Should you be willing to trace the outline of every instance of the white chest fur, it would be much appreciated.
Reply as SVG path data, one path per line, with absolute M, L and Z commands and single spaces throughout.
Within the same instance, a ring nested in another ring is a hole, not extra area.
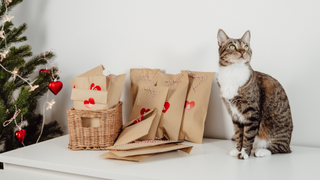
M 224 67 L 220 66 L 219 69 L 218 81 L 220 85 L 220 88 L 221 96 L 225 98 L 226 99 L 231 99 L 235 96 L 238 95 L 238 91 L 239 87 L 243 86 L 248 80 L 250 76 L 250 70 L 249 66 L 248 66 L 243 63 L 239 63 Z

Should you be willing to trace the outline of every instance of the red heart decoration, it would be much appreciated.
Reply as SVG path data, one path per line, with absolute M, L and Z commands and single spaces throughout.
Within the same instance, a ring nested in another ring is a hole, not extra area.
M 84 102 L 84 106 L 89 109 L 92 109 L 95 104 L 95 102 L 94 98 L 89 98 L 89 100 L 85 100 Z
M 90 90 L 94 90 L 101 91 L 101 87 L 97 85 L 96 87 L 94 83 L 92 83 L 90 87 Z
M 142 121 L 144 117 L 143 114 L 141 117 L 137 118 L 134 122 L 134 124 L 136 124 Z
M 75 84 L 73 88 L 76 88 Z
M 186 101 L 185 105 L 185 109 L 188 111 L 192 109 L 195 105 L 195 102 L 194 101 L 188 102 L 190 101 Z
M 51 72 L 51 70 L 49 69 L 41 69 L 39 72 L 39 74 L 44 73 L 50 74 Z
M 52 93 L 56 95 L 59 93 L 63 86 L 62 82 L 60 81 L 53 81 L 49 83 L 48 86 Z
M 20 143 L 23 143 L 25 136 L 25 130 L 23 129 L 20 130 L 15 133 L 15 135 L 17 139 Z
M 166 113 L 170 106 L 170 103 L 169 102 L 165 102 L 162 112 L 165 113 Z
M 140 112 L 141 115 L 143 115 L 151 110 L 149 109 L 142 108 Z

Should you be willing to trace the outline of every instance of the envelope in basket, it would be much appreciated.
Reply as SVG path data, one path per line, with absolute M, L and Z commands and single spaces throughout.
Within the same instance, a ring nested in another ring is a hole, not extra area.
M 74 101 L 74 108 L 78 110 L 91 110 L 108 109 L 107 98 L 108 100 L 107 96 L 108 92 L 106 91 L 96 91 L 81 89 L 72 89 L 71 99 Z
M 100 65 L 96 67 L 76 77 L 82 77 L 97 76 L 103 76 L 103 70 L 105 69 L 103 65 Z M 75 83 L 76 79 L 75 81 L 76 78 L 74 78 L 71 80 L 71 84 L 74 89 L 75 87 L 75 85 L 76 81 Z

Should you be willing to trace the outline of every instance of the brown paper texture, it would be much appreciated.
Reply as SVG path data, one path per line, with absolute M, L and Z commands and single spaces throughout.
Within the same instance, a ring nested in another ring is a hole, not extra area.
M 97 91 L 81 89 L 74 89 L 73 87 L 72 91 L 71 98 L 74 102 L 74 108 L 78 110 L 91 110 L 108 109 L 107 100 L 107 94 L 109 94 L 105 91 Z
M 215 73 L 213 72 L 205 72 L 185 71 L 181 71 L 181 73 L 188 73 L 189 77 L 189 86 L 186 101 L 184 114 L 179 135 L 179 139 L 184 139 L 193 142 L 198 143 L 202 143 L 204 130 L 204 126 L 206 118 L 208 107 L 210 97 L 213 78 Z
M 153 109 L 151 109 L 151 110 L 145 113 L 143 114 L 145 115 L 140 115 L 137 117 L 129 121 L 128 123 L 124 124 L 122 128 L 124 129 L 125 128 L 132 125 L 136 124 L 136 122 L 139 122 L 148 118 L 152 115 L 153 115 L 153 114 L 155 110 Z
M 154 120 L 157 115 L 157 111 L 155 109 L 154 111 L 150 117 L 136 124 L 130 126 L 123 129 L 114 145 L 114 146 L 122 144 L 126 144 L 134 141 L 142 137 L 147 135 L 149 133 L 152 123 L 153 125 Z
M 73 88 L 80 89 L 92 90 L 103 91 L 107 91 L 107 89 L 106 76 L 88 76 L 86 77 L 77 77 L 73 79 L 74 84 Z
M 187 149 L 189 150 L 184 150 L 184 152 L 190 152 L 193 146 L 182 144 L 164 144 L 166 145 L 162 145 L 150 147 L 145 148 L 137 149 L 126 151 L 116 151 L 110 150 L 108 151 L 120 157 L 134 156 L 141 155 L 152 154 L 166 152 L 177 150 Z
M 136 156 L 120 157 L 110 152 L 108 152 L 103 154 L 99 157 L 110 159 L 121 160 L 125 160 L 130 161 L 139 162 L 153 155 L 153 154 L 142 155 Z
M 155 140 L 157 141 L 145 143 L 144 141 L 137 141 L 134 143 L 127 144 L 122 146 L 113 146 L 106 148 L 109 150 L 128 150 L 144 148 L 167 144 L 173 144 L 182 143 L 183 141 L 184 140 L 176 141 L 159 140 Z
M 185 74 L 179 74 L 175 75 L 160 73 L 158 79 L 157 86 L 165 87 L 169 87 L 168 95 L 162 111 L 163 113 L 161 117 L 158 129 L 156 136 L 160 138 L 164 136 L 171 140 L 178 140 L 180 128 L 181 128 L 181 123 L 184 110 L 184 106 L 189 83 L 188 74 L 184 73 Z
M 157 114 L 155 118 L 148 134 L 140 139 L 141 140 L 149 140 L 155 138 L 156 133 L 162 113 L 163 106 L 167 97 L 168 89 L 167 87 L 158 87 L 147 85 L 140 85 L 139 88 L 138 94 L 134 105 L 132 111 L 130 118 L 131 119 L 132 119 L 139 116 L 152 109 L 156 109 L 158 113 Z
M 125 81 L 126 75 L 126 74 L 117 75 L 109 74 L 111 75 L 107 76 L 106 80 L 108 91 L 108 107 L 111 108 L 118 104 L 120 100 L 122 93 Z M 111 80 L 111 85 L 110 82 L 110 78 Z
M 103 104 L 103 106 L 101 105 L 96 105 L 96 107 L 92 108 L 92 110 L 96 110 L 99 108 L 107 109 L 113 107 L 119 103 L 122 93 L 125 81 L 126 74 L 116 75 L 111 74 L 107 76 L 104 76 L 103 73 L 104 67 L 101 65 L 97 67 L 84 73 L 77 77 L 72 79 L 71 82 L 72 88 L 75 89 L 94 90 L 104 92 L 108 91 L 107 96 L 107 104 L 103 103 L 97 103 L 99 104 Z M 76 105 L 75 109 L 88 109 L 83 107 L 86 105 L 83 105 L 79 102 L 74 102 L 74 105 Z M 85 99 L 81 99 L 82 102 Z M 79 99 L 74 100 L 79 101 Z M 97 100 L 94 97 L 95 101 Z M 73 100 L 75 99 L 70 98 Z M 84 96 L 86 95 L 81 95 Z M 76 98 L 78 97 L 73 97 Z
M 143 68 L 139 69 L 132 69 L 130 70 L 131 88 L 131 94 L 132 106 L 134 105 L 138 91 L 140 85 L 151 85 L 155 86 L 157 82 L 158 74 L 161 72 L 160 69 L 154 69 Z
M 103 70 L 106 69 L 102 66 L 104 65 L 100 65 L 96 67 L 76 77 L 81 77 L 96 76 L 103 76 Z M 73 79 L 72 78 L 71 83 L 72 89 L 75 85 L 75 80 Z

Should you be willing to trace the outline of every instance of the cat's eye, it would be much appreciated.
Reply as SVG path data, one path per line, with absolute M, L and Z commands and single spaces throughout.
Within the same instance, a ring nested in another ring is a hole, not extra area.
M 249 49 L 248 45 L 245 45 L 244 48 L 245 51 L 249 50 Z
M 235 46 L 234 45 L 230 45 L 229 47 L 231 50 L 235 50 Z

